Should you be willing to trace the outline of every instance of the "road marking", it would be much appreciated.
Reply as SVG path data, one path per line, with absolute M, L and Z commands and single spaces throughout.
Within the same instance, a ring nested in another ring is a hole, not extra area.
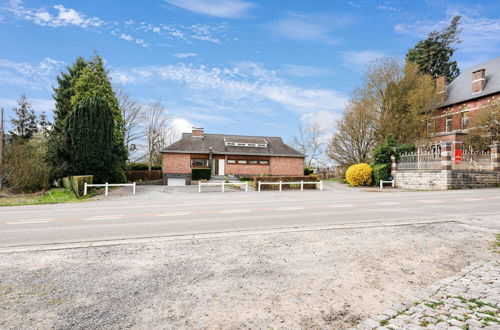
M 31 221 L 23 221 L 13 222 L 5 223 L 8 225 L 26 224 L 41 223 L 46 223 L 50 221 L 48 220 L 35 220 Z
M 186 216 L 192 214 L 192 212 L 174 212 L 172 213 L 168 213 L 156 215 L 154 215 L 158 217 L 162 217 L 179 216 Z
M 443 201 L 439 200 L 420 200 L 416 202 L 425 203 L 443 203 Z
M 217 212 L 220 213 L 224 214 L 231 213 L 244 213 L 251 212 L 251 210 L 249 209 L 237 209 L 233 210 L 228 210 Z
M 301 210 L 306 208 L 303 207 L 280 207 L 276 208 L 276 210 Z
M 108 216 L 96 216 L 88 218 L 84 218 L 83 220 L 100 220 L 115 219 L 119 219 L 124 218 L 124 215 L 112 215 Z
M 402 203 L 397 202 L 376 202 L 374 204 L 383 206 L 394 205 L 398 205 Z
M 352 207 L 355 205 L 351 204 L 338 204 L 334 205 L 329 205 L 326 207 L 333 208 L 345 208 Z
M 463 198 L 458 200 L 465 201 L 480 201 L 484 199 L 478 198 Z

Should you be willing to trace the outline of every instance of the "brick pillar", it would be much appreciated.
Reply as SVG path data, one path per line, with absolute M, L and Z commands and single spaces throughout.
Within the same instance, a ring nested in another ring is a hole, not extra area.
M 491 154 L 492 170 L 495 171 L 500 171 L 500 142 L 495 142 L 495 143 L 491 145 Z
M 452 168 L 452 144 L 449 142 L 443 142 L 445 143 L 441 143 L 441 170 L 444 171 L 450 171 Z
M 395 156 L 391 156 L 391 175 L 394 179 L 394 175 L 397 170 L 397 165 Z

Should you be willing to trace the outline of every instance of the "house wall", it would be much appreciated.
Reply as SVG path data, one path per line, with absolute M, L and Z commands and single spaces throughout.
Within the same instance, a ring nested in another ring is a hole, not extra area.
M 182 174 L 191 174 L 191 165 L 190 161 L 191 157 L 190 154 L 170 153 L 164 153 L 163 156 L 162 167 L 163 173 Z
M 304 173 L 304 158 L 300 157 L 301 158 L 295 157 L 271 157 L 271 163 L 270 161 L 271 169 L 271 175 L 281 175 L 302 176 Z

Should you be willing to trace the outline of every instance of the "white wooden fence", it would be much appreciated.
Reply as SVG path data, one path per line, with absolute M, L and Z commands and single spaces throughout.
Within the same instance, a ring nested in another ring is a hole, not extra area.
M 216 186 L 220 185 L 222 187 L 221 190 L 224 194 L 225 190 L 225 185 L 232 186 L 236 185 L 240 186 L 244 186 L 245 188 L 245 192 L 248 192 L 248 183 L 246 182 L 234 182 L 230 183 L 218 182 L 199 182 L 198 185 L 198 190 L 200 194 L 202 192 L 201 187 L 204 186 Z
M 90 184 L 84 183 L 84 191 L 83 195 L 85 196 L 86 195 L 88 191 L 88 187 L 105 187 L 105 196 L 108 196 L 109 191 L 109 187 L 110 187 L 131 186 L 133 189 L 133 193 L 135 196 L 136 190 L 136 182 L 128 184 L 110 184 L 106 182 L 105 184 Z
M 261 185 L 279 185 L 279 190 L 281 193 L 282 189 L 282 185 L 300 185 L 300 191 L 304 191 L 304 184 L 312 184 L 319 185 L 319 188 L 321 192 L 323 189 L 323 181 L 316 182 L 312 181 L 289 182 L 281 182 L 283 181 L 275 182 L 264 182 L 258 181 L 258 190 L 260 193 L 261 189 Z

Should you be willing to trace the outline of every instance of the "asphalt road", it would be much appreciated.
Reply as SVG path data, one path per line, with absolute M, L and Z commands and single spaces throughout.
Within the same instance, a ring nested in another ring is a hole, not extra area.
M 191 192 L 160 193 L 152 188 L 138 188 L 138 195 L 123 196 L 80 203 L 0 208 L 0 244 L 1 248 L 65 243 L 88 242 L 187 235 L 226 234 L 244 233 L 248 231 L 273 231 L 302 230 L 335 226 L 357 226 L 362 225 L 401 224 L 420 222 L 449 221 L 467 216 L 500 214 L 500 189 L 433 191 L 424 192 L 366 191 L 329 186 L 326 191 L 242 192 L 209 192 L 200 194 Z

